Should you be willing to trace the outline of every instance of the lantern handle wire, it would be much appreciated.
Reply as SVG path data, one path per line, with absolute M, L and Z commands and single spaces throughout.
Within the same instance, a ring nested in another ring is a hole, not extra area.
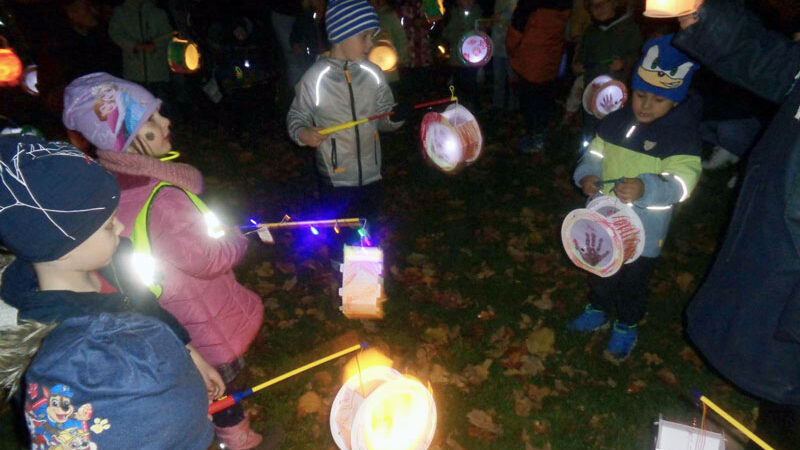
M 768 450 L 773 450 L 775 449 L 765 442 L 743 425 L 723 410 L 700 392 L 692 388 L 691 392 L 693 397 L 702 403 L 705 407 L 706 405 L 741 432 L 763 449 Z
M 449 90 L 451 95 L 450 100 L 457 103 L 458 102 L 458 98 L 459 97 L 455 96 L 455 89 L 454 85 L 450 85 L 449 88 Z

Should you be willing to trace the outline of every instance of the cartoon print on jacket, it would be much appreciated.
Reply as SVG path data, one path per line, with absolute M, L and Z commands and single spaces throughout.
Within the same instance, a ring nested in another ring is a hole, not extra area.
M 62 384 L 58 384 L 49 389 L 43 385 L 40 392 L 38 383 L 33 383 L 28 386 L 25 410 L 25 416 L 31 435 L 31 447 L 36 450 L 65 450 L 69 449 L 90 450 L 97 450 L 97 445 L 91 441 L 90 431 L 99 434 L 111 427 L 107 420 L 94 418 L 94 425 L 88 424 L 93 415 L 92 405 L 87 403 L 77 407 L 73 402 L 73 393 L 70 387 Z

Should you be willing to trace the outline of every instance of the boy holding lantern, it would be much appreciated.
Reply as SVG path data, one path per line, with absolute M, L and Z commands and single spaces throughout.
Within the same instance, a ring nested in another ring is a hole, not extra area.
M 615 274 L 607 278 L 591 277 L 589 303 L 579 317 L 569 324 L 569 329 L 590 333 L 609 324 L 609 314 L 617 312 L 606 354 L 613 362 L 621 362 L 629 356 L 637 340 L 638 324 L 645 315 L 647 306 L 647 286 L 668 230 L 673 205 L 686 200 L 697 183 L 701 171 L 698 102 L 687 95 L 692 76 L 698 66 L 670 44 L 672 34 L 646 42 L 644 54 L 634 71 L 632 101 L 623 108 L 609 115 L 600 122 L 596 135 L 587 148 L 574 174 L 574 181 L 589 198 L 599 194 L 614 195 L 631 206 L 641 220 L 645 235 L 644 250 L 638 259 L 624 266 Z M 587 261 L 608 251 L 601 241 L 592 243 L 588 236 L 586 248 L 579 248 Z

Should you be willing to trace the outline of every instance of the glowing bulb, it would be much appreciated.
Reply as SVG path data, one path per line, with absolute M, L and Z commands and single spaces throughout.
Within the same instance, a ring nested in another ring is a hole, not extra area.
M 469 10 L 465 10 L 464 13 L 465 16 L 469 16 Z
M 314 226 L 310 226 L 310 230 L 313 235 L 319 235 L 319 231 Z
M 445 54 L 446 52 L 446 50 L 444 46 L 442 45 L 438 45 L 437 47 L 441 54 Z
M 406 18 L 402 17 L 401 16 L 400 24 L 401 22 L 401 27 L 404 26 L 404 19 Z
M 244 67 L 246 68 L 250 68 L 250 65 L 249 60 L 245 60 L 244 63 Z
M 583 141 L 583 146 L 584 148 L 589 146 L 589 142 L 586 140 Z
M 312 19 L 316 19 L 317 18 L 317 14 L 315 11 L 312 16 Z
M 250 218 L 252 219 L 249 219 L 250 223 L 254 224 L 252 225 L 257 225 L 257 223 L 254 219 Z

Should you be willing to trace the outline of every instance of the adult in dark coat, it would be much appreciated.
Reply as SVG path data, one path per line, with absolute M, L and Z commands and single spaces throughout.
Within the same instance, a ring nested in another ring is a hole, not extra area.
M 679 18 L 683 30 L 677 34 L 672 43 L 724 79 L 752 91 L 762 97 L 780 105 L 777 114 L 752 151 L 741 190 L 725 240 L 710 273 L 687 309 L 687 330 L 690 337 L 710 363 L 726 377 L 746 391 L 763 399 L 757 429 L 762 438 L 777 448 L 800 448 L 800 45 L 776 33 L 766 30 L 752 14 L 745 10 L 740 0 L 707 0 L 696 14 Z

